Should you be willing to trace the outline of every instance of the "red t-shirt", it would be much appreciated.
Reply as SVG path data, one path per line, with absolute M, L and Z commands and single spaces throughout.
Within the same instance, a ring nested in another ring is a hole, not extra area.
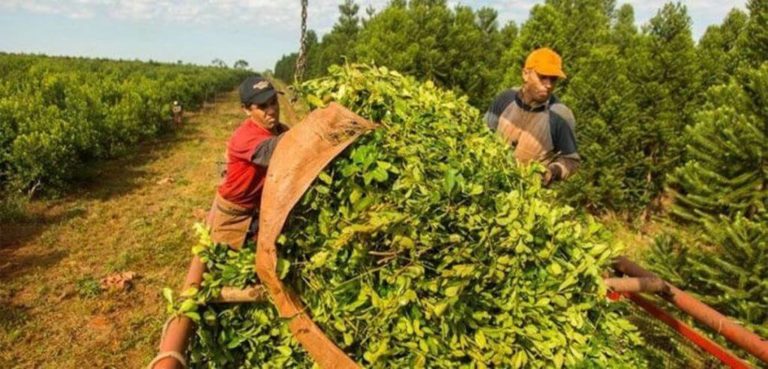
M 253 163 L 251 160 L 259 144 L 274 136 L 270 131 L 260 126 L 250 118 L 244 121 L 234 132 L 227 145 L 227 155 L 228 159 L 226 177 L 219 187 L 218 193 L 225 199 L 246 208 L 251 209 L 259 205 L 263 186 L 266 176 L 267 168 Z

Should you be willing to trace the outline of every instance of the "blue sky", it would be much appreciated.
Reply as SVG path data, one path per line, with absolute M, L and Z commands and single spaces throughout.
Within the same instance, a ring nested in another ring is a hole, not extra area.
M 298 49 L 300 16 L 300 0 L 17 0 L 0 0 L 0 51 L 145 60 L 149 59 L 172 62 L 179 60 L 208 66 L 214 58 L 220 58 L 230 65 L 236 60 L 245 59 L 255 71 L 271 68 L 280 56 Z M 729 10 L 734 7 L 745 9 L 746 0 L 683 0 L 693 21 L 693 35 L 699 38 L 708 25 L 720 23 Z M 520 24 L 526 19 L 532 6 L 543 1 L 523 0 L 448 0 L 453 5 L 460 3 L 474 7 L 489 6 L 499 10 L 501 23 L 512 20 Z M 337 6 L 342 0 L 309 0 L 309 28 L 314 29 L 321 35 L 329 31 L 338 16 Z M 618 4 L 629 3 L 633 4 L 638 25 L 645 23 L 667 1 L 661 0 L 618 0 Z M 380 10 L 388 0 L 357 0 L 362 10 L 369 6 Z

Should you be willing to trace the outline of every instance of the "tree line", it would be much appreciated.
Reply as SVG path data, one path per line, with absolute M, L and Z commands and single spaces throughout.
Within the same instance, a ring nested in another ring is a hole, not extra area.
M 726 16 L 722 24 L 709 27 L 698 44 L 693 41 L 690 17 L 685 6 L 678 3 L 667 3 L 641 28 L 636 27 L 633 7 L 627 3 L 617 8 L 615 0 L 549 0 L 533 7 L 527 20 L 520 25 L 509 22 L 500 27 L 497 10 L 487 7 L 476 9 L 462 5 L 450 8 L 445 0 L 394 0 L 379 12 L 369 7 L 362 16 L 360 7 L 352 0 L 346 0 L 339 6 L 340 16 L 329 33 L 320 38 L 311 30 L 308 35 L 306 79 L 323 76 L 330 65 L 347 62 L 364 62 L 388 67 L 467 95 L 473 105 L 483 111 L 498 92 L 521 83 L 520 69 L 528 52 L 540 46 L 552 47 L 562 55 L 569 78 L 560 84 L 556 94 L 574 110 L 577 118 L 577 135 L 584 164 L 578 176 L 561 187 L 561 194 L 570 202 L 597 212 L 606 210 L 631 214 L 659 210 L 669 184 L 668 175 L 687 161 L 686 143 L 690 142 L 686 127 L 692 127 L 708 102 L 708 89 L 728 82 L 739 68 L 759 65 L 766 59 L 764 40 L 758 34 L 765 31 L 763 5 L 758 1 L 749 1 L 748 12 L 734 9 Z M 275 66 L 275 77 L 291 82 L 297 53 L 282 56 Z

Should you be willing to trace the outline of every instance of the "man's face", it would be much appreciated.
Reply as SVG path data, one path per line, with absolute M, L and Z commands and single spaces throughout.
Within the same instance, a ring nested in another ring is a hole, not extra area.
M 558 77 L 541 75 L 532 69 L 524 69 L 523 72 L 524 88 L 532 99 L 534 101 L 538 103 L 543 103 L 547 101 L 551 95 L 558 81 Z
M 275 95 L 266 102 L 262 104 L 251 104 L 250 109 L 246 109 L 247 113 L 261 126 L 269 130 L 273 129 L 277 125 L 279 118 L 279 107 L 277 95 Z

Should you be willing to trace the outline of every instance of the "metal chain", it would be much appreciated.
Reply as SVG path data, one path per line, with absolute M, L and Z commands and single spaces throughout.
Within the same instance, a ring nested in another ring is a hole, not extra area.
M 304 71 L 306 66 L 306 40 L 307 18 L 307 12 L 308 0 L 301 0 L 302 10 L 301 36 L 300 43 L 300 49 L 295 68 L 294 78 L 296 82 L 300 82 L 303 78 Z

